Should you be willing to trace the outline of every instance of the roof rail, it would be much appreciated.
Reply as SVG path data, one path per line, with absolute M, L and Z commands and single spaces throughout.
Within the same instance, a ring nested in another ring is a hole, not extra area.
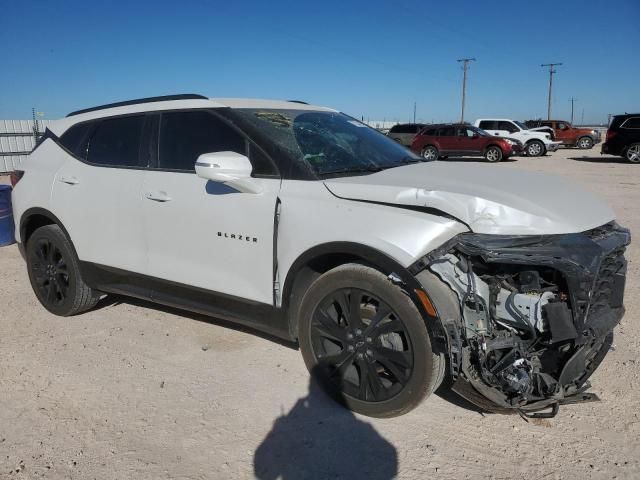
M 308 105 L 308 102 L 303 101 L 299 100 L 287 100 L 288 102 L 293 103 L 303 104 Z
M 205 99 L 209 98 L 198 94 L 179 94 L 177 95 L 172 95 L 151 97 L 131 100 L 113 103 L 80 110 L 69 113 L 66 117 L 70 117 L 76 115 L 110 108 L 140 104 L 156 102 L 176 100 Z

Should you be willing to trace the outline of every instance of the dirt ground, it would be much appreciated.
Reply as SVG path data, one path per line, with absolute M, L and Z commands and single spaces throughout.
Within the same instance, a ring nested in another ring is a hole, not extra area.
M 630 263 L 626 295 L 627 315 L 616 330 L 615 346 L 591 380 L 602 402 L 564 407 L 555 419 L 526 423 L 517 416 L 484 415 L 435 394 L 405 417 L 377 420 L 351 414 L 328 399 L 311 384 L 298 350 L 275 341 L 207 318 L 122 298 L 108 299 L 92 312 L 71 318 L 58 318 L 46 312 L 38 303 L 29 285 L 25 266 L 15 246 L 0 248 L 0 478 L 140 479 L 275 478 L 293 479 L 312 478 L 494 479 L 640 478 L 640 299 L 640 243 L 636 242 L 627 250 Z M 488 167 L 546 171 L 565 176 L 607 199 L 622 224 L 640 233 L 640 166 L 599 156 L 599 145 L 591 151 L 563 150 L 542 158 L 527 158 Z

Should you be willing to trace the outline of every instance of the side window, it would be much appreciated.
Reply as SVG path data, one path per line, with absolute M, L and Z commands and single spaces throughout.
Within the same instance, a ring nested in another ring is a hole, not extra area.
M 480 122 L 479 127 L 480 128 L 484 130 L 498 130 L 498 122 L 489 120 L 484 120 Z
M 472 137 L 476 136 L 476 131 L 471 129 L 466 128 L 466 136 L 468 137 Z
M 207 111 L 189 111 L 185 112 L 172 112 L 162 114 L 160 130 L 159 169 L 194 171 L 197 158 L 204 153 L 231 151 L 245 155 L 247 154 L 246 142 L 243 136 L 219 118 Z
M 389 133 L 399 133 L 400 126 L 398 125 L 396 125 L 390 128 Z
M 102 120 L 97 125 L 89 141 L 87 152 L 87 160 L 91 163 L 99 165 L 119 167 L 133 167 L 140 166 L 139 154 L 141 135 L 145 117 L 141 115 Z
M 560 130 L 566 130 L 568 128 L 566 124 L 562 122 L 558 122 L 556 128 Z
M 510 132 L 508 133 L 513 133 L 518 131 L 518 130 L 515 126 L 515 125 L 510 122 L 506 121 L 501 121 L 499 122 L 498 123 L 498 130 L 504 130 Z
M 272 162 L 262 151 L 262 150 L 251 143 L 249 143 L 249 158 L 252 165 L 252 176 L 273 176 L 278 175 L 278 171 L 274 166 Z
M 66 130 L 60 138 L 60 142 L 64 147 L 75 155 L 84 159 L 86 159 L 88 134 L 93 124 L 89 122 L 75 125 Z
M 422 135 L 427 136 L 435 136 L 437 131 L 435 130 L 437 129 L 427 129 L 422 132 Z
M 466 137 L 467 135 L 467 129 L 464 127 L 457 127 L 456 130 L 456 136 L 462 137 Z
M 442 136 L 446 136 L 448 137 L 455 136 L 455 131 L 454 127 L 445 127 L 441 129 L 440 130 L 439 135 Z
M 629 117 L 621 126 L 621 128 L 634 129 L 640 129 L 640 117 Z

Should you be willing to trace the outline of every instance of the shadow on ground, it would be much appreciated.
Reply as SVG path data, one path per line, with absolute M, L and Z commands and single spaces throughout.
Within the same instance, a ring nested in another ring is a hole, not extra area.
M 448 162 L 470 162 L 488 164 L 493 164 L 482 157 L 448 157 L 444 159 L 440 159 L 437 161 Z M 509 157 L 511 158 L 504 159 L 496 163 L 508 163 L 517 161 L 519 157 Z
M 353 479 L 384 480 L 394 478 L 398 471 L 398 455 L 394 446 L 377 432 L 371 424 L 360 420 L 351 412 L 338 404 L 326 395 L 312 373 L 310 382 L 308 395 L 298 400 L 294 407 L 275 421 L 272 429 L 255 452 L 254 461 L 254 474 L 259 480 L 292 479 Z
M 625 158 L 612 156 L 608 156 L 592 157 L 583 156 L 581 157 L 569 157 L 569 160 L 581 161 L 585 162 L 598 163 L 620 163 L 624 164 L 629 163 Z

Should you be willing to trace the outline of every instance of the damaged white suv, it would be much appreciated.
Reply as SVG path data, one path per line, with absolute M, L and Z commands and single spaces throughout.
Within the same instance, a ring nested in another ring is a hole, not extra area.
M 195 94 L 118 103 L 77 112 L 53 124 L 17 174 L 13 198 L 17 234 L 35 294 L 45 308 L 58 315 L 72 315 L 91 309 L 105 293 L 123 294 L 228 319 L 298 343 L 307 366 L 336 398 L 354 410 L 370 416 L 395 416 L 411 410 L 443 382 L 472 402 L 487 410 L 516 410 L 523 415 L 554 415 L 561 403 L 590 400 L 587 380 L 611 346 L 613 328 L 622 319 L 626 262 L 623 255 L 630 233 L 615 223 L 612 211 L 595 197 L 555 177 L 492 166 L 427 162 L 368 126 L 338 111 L 297 102 L 207 98 Z

